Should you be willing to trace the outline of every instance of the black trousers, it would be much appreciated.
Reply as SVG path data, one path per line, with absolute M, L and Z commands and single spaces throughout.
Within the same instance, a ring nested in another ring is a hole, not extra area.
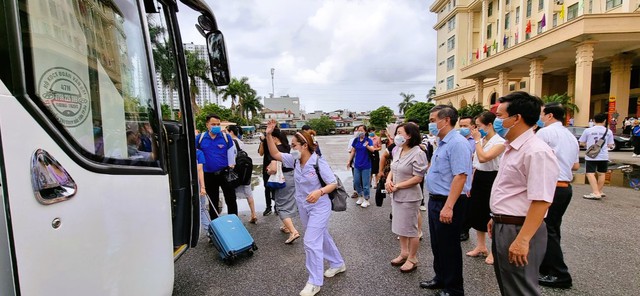
M 263 177 L 265 192 L 265 196 L 266 208 L 271 208 L 272 203 L 272 199 L 274 199 L 275 193 L 274 189 L 270 188 L 267 186 L 267 182 L 269 178 L 270 175 L 265 172 L 263 173 Z
M 633 153 L 637 155 L 640 155 L 640 136 L 634 136 L 633 144 L 634 148 L 634 152 Z
M 453 220 L 451 224 L 445 224 L 440 222 L 440 213 L 446 201 L 437 201 L 430 198 L 428 202 L 428 215 L 431 246 L 434 258 L 434 263 L 433 263 L 435 274 L 434 280 L 444 286 L 444 290 L 452 295 L 464 295 L 462 253 L 460 239 L 460 230 L 462 223 L 461 209 L 466 201 L 466 195 L 463 195 L 458 198 L 453 210 Z
M 572 187 L 570 186 L 565 188 L 558 187 L 556 188 L 553 202 L 549 208 L 545 220 L 548 236 L 545 256 L 539 269 L 540 275 L 552 275 L 558 277 L 559 280 L 564 281 L 571 281 L 572 279 L 564 260 L 561 245 L 561 228 L 562 218 L 568 207 L 572 197 Z
M 224 173 L 210 173 L 204 172 L 204 178 L 206 191 L 209 196 L 214 204 L 215 205 L 210 205 L 209 212 L 212 220 L 218 217 L 212 207 L 216 206 L 218 212 L 221 212 L 222 208 L 218 208 L 219 200 L 219 191 L 220 187 L 222 188 L 225 201 L 228 210 L 228 214 L 238 214 L 237 204 L 236 199 L 235 189 L 226 182 L 225 178 Z

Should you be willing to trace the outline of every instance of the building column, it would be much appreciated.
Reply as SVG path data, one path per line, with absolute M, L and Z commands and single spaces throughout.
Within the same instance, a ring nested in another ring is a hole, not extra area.
M 580 111 L 575 114 L 574 123 L 575 126 L 588 126 L 590 114 L 591 92 L 592 68 L 594 44 L 597 42 L 591 41 L 586 41 L 576 46 L 576 53 L 575 98 L 575 103 L 578 107 Z
M 530 79 L 529 86 L 529 93 L 536 96 L 540 97 L 542 92 L 542 87 L 543 67 L 545 58 L 537 58 L 531 60 L 530 65 L 530 71 L 529 75 Z
M 483 94 L 484 84 L 484 77 L 477 77 L 479 78 L 474 78 L 475 86 L 475 98 L 474 102 L 483 104 L 483 106 L 487 106 L 489 102 L 484 102 Z
M 501 69 L 498 73 L 498 89 L 499 93 L 498 97 L 504 96 L 508 94 L 509 92 L 509 86 L 508 73 L 512 70 L 508 68 L 504 68 L 506 69 Z
M 630 83 L 631 76 L 632 56 L 629 54 L 619 54 L 614 56 L 611 63 L 611 74 L 610 93 L 610 97 L 615 97 L 616 101 L 616 112 L 620 114 L 619 120 L 625 118 L 628 114 L 629 103 Z

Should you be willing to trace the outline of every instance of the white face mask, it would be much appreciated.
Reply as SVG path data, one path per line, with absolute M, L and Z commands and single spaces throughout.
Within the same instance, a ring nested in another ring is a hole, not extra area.
M 396 135 L 394 138 L 394 143 L 398 146 L 402 146 L 406 143 L 406 139 L 401 135 Z
M 290 152 L 291 156 L 296 160 L 299 160 L 301 157 L 301 152 L 298 150 L 292 149 Z

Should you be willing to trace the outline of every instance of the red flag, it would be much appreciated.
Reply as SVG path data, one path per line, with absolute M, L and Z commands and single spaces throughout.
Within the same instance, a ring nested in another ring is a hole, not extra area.
M 476 59 L 479 59 L 479 49 L 477 49 L 476 54 Z
M 527 33 L 531 33 L 531 21 L 529 20 L 526 26 L 525 32 Z
M 486 42 L 483 47 L 483 52 L 486 53 L 487 53 L 487 47 Z

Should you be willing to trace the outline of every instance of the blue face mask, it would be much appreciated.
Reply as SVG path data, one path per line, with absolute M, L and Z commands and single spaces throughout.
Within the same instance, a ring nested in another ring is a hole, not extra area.
M 479 129 L 479 131 L 482 138 L 483 136 L 483 138 L 487 136 L 487 132 L 483 129 Z
M 462 135 L 464 137 L 468 137 L 470 133 L 470 129 L 465 127 L 461 128 L 459 130 L 460 135 Z
M 370 133 L 369 134 L 370 137 L 374 137 L 375 135 L 376 134 L 372 132 Z
M 438 135 L 439 131 L 438 127 L 436 122 L 431 122 L 433 123 L 429 123 L 428 128 L 431 135 L 436 136 Z
M 545 125 L 545 123 L 543 122 L 541 117 L 540 117 L 537 122 L 536 124 L 541 128 L 543 128 Z
M 499 135 L 504 138 L 505 137 L 509 130 L 508 128 L 504 128 L 503 125 L 503 123 L 504 119 L 500 118 L 496 118 L 494 121 L 493 125 L 496 132 Z
M 210 130 L 212 132 L 210 133 L 217 134 L 221 133 L 221 127 L 219 126 L 212 126 Z

